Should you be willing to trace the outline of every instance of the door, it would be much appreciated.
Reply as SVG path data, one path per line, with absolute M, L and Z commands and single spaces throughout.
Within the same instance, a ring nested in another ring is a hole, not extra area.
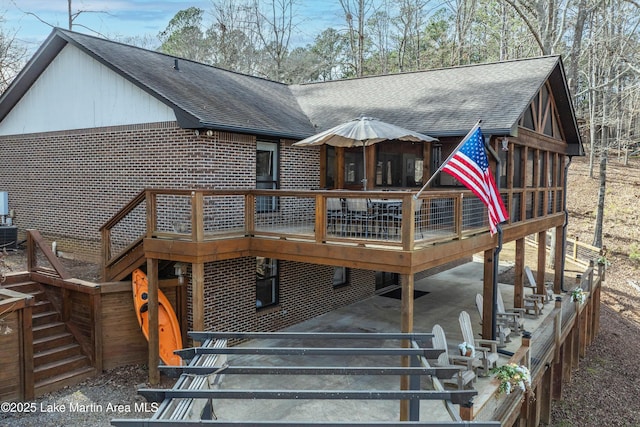
M 274 143 L 257 141 L 256 166 L 256 189 L 276 189 L 278 185 L 278 144 Z M 274 212 L 277 208 L 277 201 L 275 197 L 267 196 L 260 196 L 256 198 L 256 206 L 257 212 Z

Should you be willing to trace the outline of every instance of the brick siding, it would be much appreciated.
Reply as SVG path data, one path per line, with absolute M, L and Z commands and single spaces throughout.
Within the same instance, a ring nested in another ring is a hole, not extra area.
M 9 206 L 16 211 L 15 223 L 23 233 L 26 228 L 37 228 L 47 239 L 58 241 L 59 250 L 90 261 L 99 261 L 100 241 L 99 228 L 131 199 L 144 188 L 255 188 L 255 161 L 256 145 L 254 136 L 216 132 L 210 137 L 202 133 L 197 137 L 193 131 L 179 128 L 175 122 L 159 123 L 0 137 L 2 167 L 0 171 L 0 191 L 9 191 Z

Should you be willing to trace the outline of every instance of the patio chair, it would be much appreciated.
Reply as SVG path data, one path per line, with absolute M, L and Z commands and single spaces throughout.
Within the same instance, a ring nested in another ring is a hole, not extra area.
M 435 349 L 444 349 L 444 351 L 433 364 L 437 367 L 459 367 L 462 369 L 450 379 L 442 381 L 447 384 L 455 384 L 459 389 L 463 389 L 469 384 L 475 381 L 476 377 L 473 367 L 473 358 L 460 355 L 450 355 L 444 331 L 440 325 L 437 324 L 432 327 L 433 339 L 432 344 Z
M 344 225 L 345 213 L 343 208 L 342 199 L 338 198 L 326 198 L 327 222 L 327 232 L 331 228 L 333 229 L 333 233 L 337 233 L 337 228 L 338 222 L 340 225 L 340 234 L 343 235 L 344 233 Z
M 548 294 L 537 294 L 537 285 L 534 278 L 533 274 L 531 270 L 527 265 L 524 269 L 529 284 L 525 286 L 525 289 L 528 288 L 532 289 L 532 295 L 524 295 L 524 303 L 523 307 L 526 311 L 527 314 L 532 314 L 536 316 L 536 317 L 540 315 L 544 307 L 544 304 L 548 298 Z M 551 298 L 553 298 L 553 294 L 551 294 Z
M 510 342 L 510 337 L 512 330 L 506 323 L 503 317 L 496 316 L 496 335 L 500 347 L 504 347 L 506 342 Z M 483 322 L 483 296 L 480 294 L 476 294 L 476 306 L 480 315 L 481 323 Z
M 531 288 L 533 294 L 535 298 L 541 299 L 539 295 L 544 295 L 543 303 L 549 302 L 554 300 L 554 297 L 552 284 L 550 285 L 545 284 L 545 294 L 537 294 L 537 284 L 535 280 L 534 276 L 531 270 L 528 266 L 525 266 L 524 270 L 527 277 L 528 285 L 524 285 L 528 288 Z
M 504 323 L 514 331 L 518 333 L 522 332 L 524 329 L 524 314 L 525 310 L 521 308 L 506 309 L 504 303 L 500 290 L 497 293 L 496 310 L 497 316 L 502 319 Z
M 402 204 L 400 207 L 394 210 L 390 210 L 386 215 L 384 219 L 386 223 L 393 227 L 395 235 L 399 234 L 402 221 Z M 425 199 L 419 199 L 415 201 L 414 209 L 415 233 L 417 237 L 418 232 L 423 239 L 424 236 L 422 225 L 422 206 Z
M 376 217 L 372 210 L 368 199 L 362 198 L 346 198 L 346 218 L 349 224 L 347 225 L 355 224 L 360 226 L 360 235 L 364 235 L 366 239 L 369 235 L 369 226 L 372 225 Z
M 498 342 L 494 340 L 475 339 L 469 314 L 465 311 L 462 311 L 459 316 L 459 322 L 462 332 L 463 340 L 468 343 L 474 343 L 476 355 L 472 364 L 475 370 L 480 372 L 483 376 L 488 376 L 491 368 L 496 367 L 499 359 L 499 355 L 497 352 Z

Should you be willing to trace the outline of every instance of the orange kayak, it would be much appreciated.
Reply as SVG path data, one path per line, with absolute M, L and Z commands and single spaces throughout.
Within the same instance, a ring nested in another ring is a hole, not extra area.
M 158 289 L 158 312 L 159 334 L 159 356 L 165 364 L 173 366 L 182 365 L 182 360 L 178 355 L 174 354 L 174 350 L 182 349 L 182 341 L 179 323 L 176 315 L 169 301 L 162 291 Z M 138 268 L 132 274 L 132 284 L 135 312 L 145 338 L 149 340 L 148 311 L 148 280 L 146 274 Z

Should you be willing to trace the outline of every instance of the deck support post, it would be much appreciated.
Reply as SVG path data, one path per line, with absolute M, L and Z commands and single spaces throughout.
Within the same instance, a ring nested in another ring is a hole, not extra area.
M 204 312 L 204 284 L 205 280 L 204 263 L 192 263 L 192 300 L 193 320 L 192 331 L 205 331 Z M 200 343 L 194 342 L 194 346 Z
M 536 280 L 537 288 L 536 293 L 542 295 L 546 294 L 545 286 L 546 266 L 546 234 L 547 234 L 546 230 L 538 233 L 538 252 L 537 271 L 537 275 Z
M 158 305 L 158 260 L 153 258 L 147 258 L 147 265 L 148 293 L 148 317 L 149 325 L 148 332 L 149 384 L 156 385 L 160 383 L 159 363 L 159 336 Z
M 524 305 L 524 275 L 525 253 L 525 241 L 523 237 L 515 241 L 515 252 L 514 283 L 514 308 L 522 308 Z
M 545 424 L 545 425 L 549 425 L 551 420 L 552 398 L 552 382 L 553 378 L 552 374 L 553 370 L 552 366 L 548 366 L 543 376 L 539 387 L 537 387 L 539 391 L 537 398 L 540 402 L 540 417 L 539 421 Z
M 494 269 L 493 265 L 494 259 L 494 249 L 490 249 L 485 251 L 484 252 L 484 262 L 483 285 L 483 293 L 482 338 L 485 339 L 495 339 L 495 326 L 493 322 L 494 317 L 493 312 L 495 302 L 493 296 L 493 275 Z
M 414 308 L 414 274 L 401 274 L 402 295 L 401 304 L 401 333 L 409 333 L 413 332 Z M 410 414 L 410 400 L 400 400 L 400 421 L 408 421 Z M 410 384 L 410 376 L 400 376 L 400 390 L 409 390 Z M 410 356 L 401 356 L 401 367 L 407 367 L 411 366 Z M 411 348 L 411 343 L 407 340 L 402 340 L 402 348 Z
M 560 294 L 562 286 L 563 270 L 563 261 L 564 257 L 563 246 L 565 239 L 564 230 L 564 226 L 557 226 L 555 233 L 556 235 L 554 252 L 555 250 L 554 275 L 554 282 L 553 286 L 554 294 Z

